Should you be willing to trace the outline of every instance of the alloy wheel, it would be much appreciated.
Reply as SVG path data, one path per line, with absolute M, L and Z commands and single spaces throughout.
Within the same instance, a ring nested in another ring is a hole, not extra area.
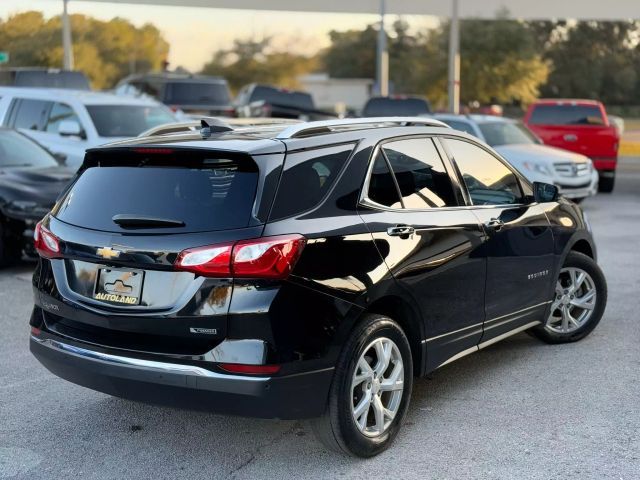
M 352 416 L 360 432 L 369 437 L 377 437 L 386 432 L 398 412 L 402 399 L 404 387 L 404 368 L 401 354 L 396 344 L 389 338 L 382 337 L 374 340 L 365 348 L 357 363 L 353 376 L 351 386 Z
M 572 333 L 586 324 L 591 317 L 596 306 L 597 294 L 595 284 L 588 272 L 576 267 L 568 267 L 561 270 L 556 286 L 555 293 L 551 308 L 551 312 L 545 327 L 549 331 L 563 334 Z

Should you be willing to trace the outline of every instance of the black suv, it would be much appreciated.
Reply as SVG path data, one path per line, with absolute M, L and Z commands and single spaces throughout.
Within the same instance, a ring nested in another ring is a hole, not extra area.
M 200 115 L 233 116 L 235 111 L 231 103 L 231 98 L 227 81 L 223 78 L 209 76 L 172 73 L 167 72 L 132 75 L 121 80 L 115 88 L 115 93 L 128 95 L 132 94 L 136 95 L 143 94 L 148 95 L 165 104 L 175 111 L 180 110 L 186 113 Z
M 360 456 L 373 456 L 386 448 L 403 426 L 414 378 L 526 329 L 549 343 L 578 341 L 593 330 L 604 312 L 607 291 L 588 224 L 578 206 L 557 196 L 556 186 L 530 183 L 488 146 L 433 119 L 382 118 L 317 122 L 232 130 L 223 126 L 207 126 L 199 133 L 181 133 L 142 138 L 89 150 L 75 181 L 36 230 L 36 247 L 41 257 L 33 278 L 36 302 L 31 319 L 31 351 L 52 373 L 80 385 L 125 398 L 266 418 L 310 418 L 320 439 L 337 450 Z
M 238 117 L 268 117 L 292 119 L 313 120 L 335 118 L 335 114 L 317 110 L 312 96 L 307 92 L 280 88 L 268 85 L 256 84 L 251 84 L 243 87 L 234 100 L 235 111 Z

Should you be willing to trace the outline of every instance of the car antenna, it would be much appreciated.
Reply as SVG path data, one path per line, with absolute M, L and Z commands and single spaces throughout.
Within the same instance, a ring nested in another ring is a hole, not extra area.
M 203 138 L 209 138 L 212 133 L 219 133 L 224 132 L 233 131 L 233 128 L 225 122 L 222 121 L 216 118 L 209 117 L 205 117 L 201 119 L 201 128 L 200 133 Z

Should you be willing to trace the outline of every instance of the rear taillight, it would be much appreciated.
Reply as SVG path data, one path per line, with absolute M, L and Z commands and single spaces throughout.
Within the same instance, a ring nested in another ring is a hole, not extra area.
M 39 222 L 36 226 L 34 233 L 34 246 L 39 255 L 44 258 L 61 258 L 60 245 L 59 239 Z
M 189 271 L 203 276 L 214 277 L 257 278 L 284 279 L 290 274 L 306 243 L 306 239 L 301 235 L 296 234 L 261 238 L 257 239 L 239 241 L 234 244 L 221 244 L 184 250 L 179 255 L 174 265 L 178 270 Z

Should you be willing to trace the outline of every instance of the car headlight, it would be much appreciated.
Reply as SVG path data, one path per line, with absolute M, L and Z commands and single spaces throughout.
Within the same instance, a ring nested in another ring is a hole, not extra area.
M 587 161 L 588 169 L 589 173 L 592 173 L 594 169 L 594 167 L 592 159 L 588 158 L 587 157 Z
M 547 165 L 539 163 L 531 162 L 524 162 L 523 164 L 524 168 L 533 172 L 535 172 L 548 176 L 552 176 L 552 172 Z

